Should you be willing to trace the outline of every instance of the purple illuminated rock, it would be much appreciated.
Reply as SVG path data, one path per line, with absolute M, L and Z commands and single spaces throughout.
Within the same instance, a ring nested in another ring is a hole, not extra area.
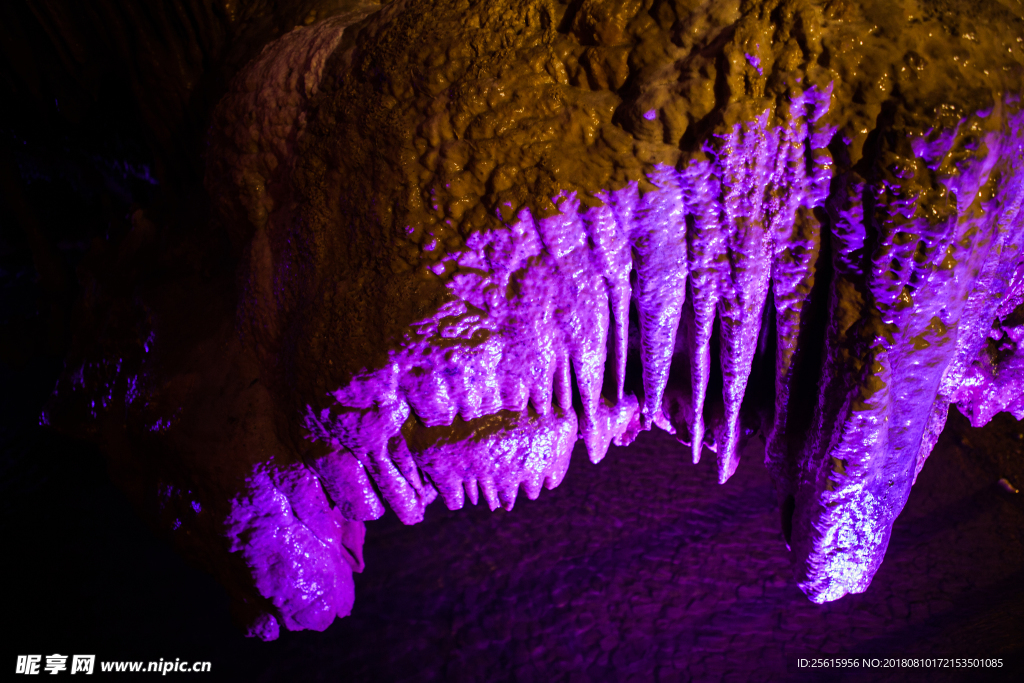
M 735 472 L 744 432 L 761 427 L 802 589 L 817 603 L 865 590 L 885 553 L 890 530 L 954 403 L 980 425 L 1002 409 L 1024 418 L 1022 363 L 1024 119 L 1019 96 L 1024 55 L 1012 29 L 1022 20 L 998 3 L 863 3 L 795 1 L 556 3 L 436 0 L 369 6 L 296 30 L 271 45 L 240 75 L 213 115 L 206 184 L 239 263 L 201 325 L 182 333 L 214 285 L 171 284 L 134 302 L 138 343 L 81 350 L 60 388 L 65 412 L 90 411 L 122 471 L 165 479 L 209 499 L 194 538 L 181 543 L 232 587 L 252 634 L 272 638 L 279 626 L 322 629 L 352 606 L 351 570 L 361 570 L 362 522 L 381 517 L 385 503 L 410 525 L 438 495 L 452 509 L 479 500 L 511 510 L 521 485 L 530 499 L 563 480 L 575 439 L 582 438 L 593 463 L 653 425 L 674 433 L 696 463 L 706 448 L 715 454 L 722 484 Z M 161 454 L 159 463 L 140 465 L 151 447 Z

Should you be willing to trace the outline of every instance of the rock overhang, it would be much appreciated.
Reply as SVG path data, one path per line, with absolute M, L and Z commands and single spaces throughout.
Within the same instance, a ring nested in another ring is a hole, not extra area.
M 944 3 L 680 3 L 397 2 L 367 17 L 373 6 L 296 31 L 270 46 L 240 77 L 216 114 L 207 183 L 242 257 L 236 337 L 223 355 L 267 386 L 234 390 L 260 425 L 259 449 L 230 481 L 245 480 L 228 517 L 237 521 L 265 485 L 302 492 L 341 530 L 381 514 L 381 497 L 409 523 L 439 494 L 451 508 L 481 496 L 492 506 L 511 507 L 521 483 L 530 497 L 560 481 L 578 431 L 596 463 L 611 440 L 624 443 L 653 424 L 677 433 L 695 459 L 712 446 L 723 482 L 735 469 L 743 403 L 755 358 L 769 359 L 774 394 L 757 416 L 767 438 L 766 459 L 786 512 L 801 586 L 816 603 L 865 590 L 885 551 L 890 527 L 940 430 L 950 403 L 977 408 L 978 421 L 1000 409 L 1021 410 L 1014 312 L 1020 303 L 1020 49 L 1008 28 L 1021 20 L 995 4 L 980 7 Z M 349 602 L 291 592 L 295 576 L 245 559 L 259 595 L 288 627 L 322 627 Z M 274 545 L 282 520 L 240 531 L 251 548 Z M 322 537 L 325 566 L 359 566 Z M 197 429 L 182 425 L 176 447 L 188 449 Z M 630 357 L 641 367 L 641 380 L 627 387 Z M 309 487 L 287 482 L 293 468 L 312 478 Z M 263 471 L 272 450 L 282 483 Z

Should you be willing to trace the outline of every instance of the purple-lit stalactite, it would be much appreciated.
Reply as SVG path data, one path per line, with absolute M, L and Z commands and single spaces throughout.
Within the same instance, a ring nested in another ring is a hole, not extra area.
M 809 441 L 798 476 L 794 544 L 805 573 L 800 587 L 816 602 L 835 600 L 847 593 L 865 591 L 884 555 L 893 522 L 906 502 L 912 484 L 942 430 L 951 402 L 970 412 L 972 396 L 982 393 L 1019 418 L 1024 417 L 1021 402 L 1023 376 L 1012 360 L 993 368 L 987 342 L 1021 297 L 1022 246 L 1024 235 L 1020 213 L 1024 116 L 999 101 L 993 110 L 981 111 L 958 123 L 952 132 L 932 130 L 911 139 L 912 158 L 893 153 L 882 177 L 868 184 L 853 174 L 840 179 L 827 207 L 833 222 L 834 276 L 830 296 L 824 367 L 814 428 L 817 439 Z M 920 194 L 903 191 L 916 174 L 932 179 L 931 189 Z M 988 154 L 964 162 L 963 145 L 981 143 Z M 961 129 L 984 130 L 979 140 L 965 141 Z M 857 262 L 852 255 L 866 248 L 871 258 Z M 868 246 L 868 234 L 877 242 Z
M 513 506 L 520 483 L 533 499 L 543 480 L 551 487 L 560 482 L 576 431 L 569 377 L 574 372 L 582 400 L 579 428 L 593 463 L 602 460 L 610 441 L 629 442 L 637 429 L 655 425 L 677 433 L 699 459 L 703 442 L 718 454 L 719 479 L 723 484 L 736 469 L 740 412 L 769 288 L 774 292 L 777 336 L 776 413 L 766 458 L 770 467 L 787 456 L 783 440 L 792 359 L 819 247 L 813 208 L 825 206 L 832 169 L 825 146 L 835 131 L 816 124 L 828 107 L 830 93 L 810 91 L 798 97 L 790 111 L 809 112 L 784 126 L 767 128 L 768 113 L 707 145 L 708 160 L 677 170 L 661 167 L 649 179 L 658 189 L 640 196 L 635 185 L 598 195 L 605 205 L 582 211 L 573 196 L 555 197 L 560 214 L 537 221 L 525 210 L 504 229 L 472 236 L 465 250 L 445 255 L 453 301 L 415 326 L 389 365 L 333 392 L 337 408 L 307 415 L 307 429 L 343 454 L 355 454 L 405 523 L 418 522 L 436 487 L 451 509 L 481 493 L 492 508 Z M 808 567 L 802 587 L 815 602 L 865 590 L 885 551 L 891 525 L 906 500 L 911 483 L 941 430 L 947 409 L 965 375 L 981 371 L 963 360 L 977 358 L 990 321 L 1020 296 L 1020 117 L 1011 117 L 985 140 L 992 154 L 939 181 L 958 199 L 943 221 L 919 214 L 915 197 L 899 198 L 898 178 L 872 186 L 874 218 L 881 236 L 864 294 L 853 291 L 850 256 L 864 247 L 863 187 L 843 178 L 850 201 L 829 203 L 836 236 L 825 369 L 815 419 L 817 440 L 806 444 L 795 479 L 779 483 L 798 497 L 794 546 Z M 621 395 L 630 296 L 639 311 L 644 392 L 639 414 L 631 397 Z M 717 360 L 722 367 L 724 413 L 706 435 L 703 414 L 711 363 Z M 692 392 L 666 417 L 664 395 L 672 362 L 687 364 Z M 954 142 L 940 135 L 946 149 L 931 144 L 919 172 L 936 172 Z M 611 401 L 599 393 L 606 361 L 614 363 L 617 394 Z M 1003 178 L 995 194 L 979 205 L 974 197 L 995 172 Z M 721 324 L 721 358 L 709 357 L 715 317 Z M 374 495 L 363 478 L 362 487 L 348 486 L 360 499 Z M 1020 391 L 1004 369 L 1002 393 Z M 430 428 L 455 425 L 433 437 L 450 443 L 429 443 Z M 809 169 L 803 161 L 806 149 L 816 161 Z M 630 268 L 636 268 L 636 288 L 630 287 Z M 517 297 L 506 298 L 513 280 Z M 963 306 L 984 307 L 965 315 Z
M 323 630 L 337 618 L 350 614 L 354 598 L 352 572 L 363 570 L 362 546 L 365 532 L 363 524 L 346 520 L 339 509 L 328 504 L 317 478 L 306 468 L 299 466 L 278 468 L 271 466 L 259 466 L 248 482 L 246 493 L 235 499 L 225 525 L 232 552 L 240 553 L 251 570 L 256 588 L 262 596 L 268 599 L 288 630 L 314 629 Z M 279 625 L 273 615 L 267 614 L 252 624 L 250 635 L 273 640 L 278 635 Z
M 662 166 L 648 179 L 658 188 L 641 196 L 635 183 L 617 191 L 596 193 L 603 205 L 582 211 L 574 195 L 554 197 L 560 213 L 535 221 L 528 208 L 502 229 L 471 235 L 466 249 L 444 255 L 442 268 L 455 272 L 448 286 L 454 298 L 431 317 L 415 324 L 387 367 L 358 377 L 350 386 L 333 391 L 337 408 L 308 413 L 306 426 L 316 437 L 357 456 L 382 488 L 400 497 L 387 501 L 415 522 L 433 495 L 406 461 L 410 458 L 438 484 L 449 507 L 461 507 L 463 486 L 474 500 L 478 484 L 493 507 L 500 501 L 509 508 L 521 482 L 532 493 L 546 477 L 554 485 L 562 478 L 535 467 L 531 444 L 539 432 L 562 453 L 545 466 L 562 471 L 575 430 L 570 374 L 575 376 L 582 403 L 579 429 L 593 463 L 602 460 L 610 442 L 630 441 L 638 428 L 656 425 L 681 434 L 698 460 L 704 438 L 703 409 L 709 376 L 711 333 L 717 311 L 722 313 L 725 415 L 707 440 L 719 456 L 720 482 L 736 470 L 740 406 L 753 359 L 775 251 L 789 245 L 796 209 L 813 207 L 823 200 L 830 172 L 827 154 L 808 172 L 801 159 L 804 142 L 820 147 L 832 134 L 827 127 L 810 135 L 808 121 L 801 117 L 784 128 L 766 129 L 767 112 L 752 125 L 739 127 L 707 148 L 710 159 L 680 171 Z M 465 445 L 451 446 L 444 457 L 407 453 L 407 441 L 419 441 L 417 423 L 430 428 L 454 424 L 464 425 L 450 435 L 489 442 L 485 435 L 501 430 L 507 435 L 494 443 L 508 454 L 498 457 L 480 446 L 480 457 L 447 469 Z M 693 368 L 692 396 L 671 419 L 662 409 L 685 302 L 688 276 L 695 297 L 686 309 L 687 353 L 679 360 Z M 623 393 L 630 298 L 636 299 L 640 322 L 644 401 L 638 415 L 636 400 Z M 793 111 L 811 110 L 811 125 L 826 111 L 830 92 L 806 94 Z M 610 399 L 601 393 L 606 362 L 613 363 L 616 392 Z M 638 278 L 635 292 L 629 281 L 634 267 Z M 386 465 L 383 453 L 391 452 L 395 467 Z M 694 218 L 688 236 L 687 215 Z

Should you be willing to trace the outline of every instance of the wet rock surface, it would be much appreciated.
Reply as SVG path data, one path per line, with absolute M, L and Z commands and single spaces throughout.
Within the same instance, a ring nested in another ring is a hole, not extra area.
M 529 499 L 563 481 L 578 428 L 593 463 L 653 425 L 674 433 L 697 460 L 705 449 L 717 453 L 719 482 L 735 474 L 741 437 L 761 429 L 786 536 L 796 555 L 795 579 L 811 600 L 822 603 L 866 590 L 886 551 L 890 529 L 943 426 L 950 403 L 981 425 L 1001 409 L 1024 417 L 1020 394 L 1024 169 L 1019 53 L 1012 27 L 1022 18 L 1002 4 L 914 3 L 785 1 L 558 4 L 522 0 L 402 1 L 306 22 L 266 48 L 238 76 L 213 117 L 205 178 L 215 214 L 151 220 L 149 210 L 132 212 L 131 231 L 84 264 L 82 312 L 64 375 L 42 422 L 101 444 L 119 484 L 184 555 L 217 576 L 232 591 L 238 619 L 265 639 L 287 629 L 322 629 L 349 612 L 365 523 L 392 509 L 404 524 L 420 522 L 433 499 L 511 509 L 521 487 Z
M 978 673 L 890 672 L 872 676 L 848 675 L 846 680 L 1018 680 L 1024 663 L 1024 500 L 998 487 L 998 477 L 1021 482 L 1023 425 L 1004 414 L 979 431 L 955 412 L 896 522 L 885 561 L 867 592 L 822 606 L 812 605 L 794 585 L 768 474 L 755 458 L 745 457 L 727 486 L 718 486 L 712 461 L 693 467 L 683 448 L 662 431 L 642 434 L 630 448 L 612 448 L 600 467 L 588 463 L 582 442 L 577 445 L 564 484 L 534 501 L 521 501 L 513 513 L 490 512 L 483 503 L 454 513 L 438 503 L 428 506 L 423 523 L 407 528 L 391 512 L 370 525 L 364 553 L 369 572 L 356 576 L 357 598 L 351 615 L 322 632 L 283 633 L 273 644 L 244 639 L 229 621 L 227 595 L 209 576 L 192 569 L 148 532 L 106 477 L 100 456 L 93 449 L 30 426 L 57 367 L 38 366 L 4 376 L 3 533 L 10 572 L 5 616 L 19 627 L 5 642 L 5 654 L 95 651 L 100 658 L 208 658 L 219 675 L 257 680 L 408 681 L 811 680 L 790 669 L 795 656 L 835 654 L 1005 657 L 1006 668 L 980 678 Z

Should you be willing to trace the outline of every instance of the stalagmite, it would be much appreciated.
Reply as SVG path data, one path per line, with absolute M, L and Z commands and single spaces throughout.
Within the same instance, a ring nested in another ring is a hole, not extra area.
M 162 459 L 139 474 L 203 493 L 210 501 L 196 521 L 195 551 L 232 589 L 253 634 L 273 638 L 279 627 L 323 629 L 352 605 L 351 572 L 361 570 L 362 522 L 380 518 L 385 504 L 409 525 L 439 496 L 451 510 L 470 502 L 512 510 L 521 486 L 530 500 L 563 481 L 575 440 L 582 438 L 593 463 L 653 426 L 674 433 L 696 464 L 706 448 L 715 453 L 720 483 L 734 475 L 744 435 L 761 428 L 800 587 L 815 603 L 866 590 L 886 551 L 890 530 L 954 403 L 980 425 L 1002 409 L 1024 418 L 1024 325 L 1022 49 L 1014 32 L 1022 19 L 995 1 L 958 16 L 912 0 L 880 5 L 806 0 L 583 2 L 403 0 L 356 9 L 297 30 L 268 46 L 238 78 L 213 115 L 206 184 L 238 262 L 218 322 L 181 340 L 167 331 L 172 309 L 208 295 L 175 283 L 131 311 L 141 322 L 120 338 L 76 347 L 46 420 L 66 423 L 88 413 L 119 464 L 158 442 Z M 226 528 L 231 551 L 213 550 Z

